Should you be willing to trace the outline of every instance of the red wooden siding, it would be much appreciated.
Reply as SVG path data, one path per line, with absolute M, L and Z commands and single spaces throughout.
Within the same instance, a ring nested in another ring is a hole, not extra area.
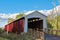
M 9 25 L 5 25 L 5 26 L 4 30 L 7 31 L 9 31 Z
M 23 19 L 21 20 L 20 20 L 19 24 L 20 22 L 20 28 L 21 32 L 24 32 L 24 19 Z
M 13 27 L 13 23 L 9 24 L 9 30 L 7 31 L 12 32 Z
M 16 32 L 19 33 L 24 32 L 24 19 L 22 19 L 11 23 L 7 25 L 6 24 L 4 30 L 6 30 L 6 31 L 16 33 Z M 7 29 L 7 28 L 8 28 L 9 29 Z
M 7 25 L 5 25 L 4 29 L 6 32 L 7 28 Z
M 15 21 L 13 24 L 13 26 L 14 26 L 12 30 L 12 32 L 16 33 L 17 31 L 16 26 L 17 28 L 16 23 Z

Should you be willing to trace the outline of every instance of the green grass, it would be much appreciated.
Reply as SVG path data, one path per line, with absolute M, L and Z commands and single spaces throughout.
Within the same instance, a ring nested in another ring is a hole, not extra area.
M 9 39 L 1 37 L 0 36 L 0 40 L 9 40 Z

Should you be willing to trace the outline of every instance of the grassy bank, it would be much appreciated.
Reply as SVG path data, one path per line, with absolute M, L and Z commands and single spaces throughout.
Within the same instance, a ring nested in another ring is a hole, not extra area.
M 32 32 L 31 31 L 28 31 L 27 33 L 24 33 L 22 32 L 21 34 L 16 34 L 16 33 L 8 33 L 8 35 L 7 35 L 7 32 L 2 32 L 2 33 L 0 33 L 0 40 L 36 40 L 36 39 L 39 39 L 40 37 L 41 36 L 42 40 L 43 40 L 43 35 L 42 36 L 41 35 L 39 35 L 40 33 L 39 31 L 38 32 L 37 31 L 32 31 Z M 39 36 L 39 37 L 38 36 Z

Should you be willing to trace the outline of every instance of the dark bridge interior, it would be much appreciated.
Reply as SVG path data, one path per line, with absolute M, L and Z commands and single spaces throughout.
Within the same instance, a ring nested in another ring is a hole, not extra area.
M 31 18 L 29 19 L 28 20 L 28 28 L 31 28 L 36 30 L 38 27 L 39 30 L 43 29 L 43 20 L 42 20 L 39 18 Z

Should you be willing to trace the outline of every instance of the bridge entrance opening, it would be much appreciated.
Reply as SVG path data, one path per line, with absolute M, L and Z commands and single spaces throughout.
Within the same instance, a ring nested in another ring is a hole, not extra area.
M 37 30 L 38 29 L 40 31 L 44 31 L 42 30 L 43 28 L 43 20 L 42 20 L 39 18 L 29 18 L 28 21 L 28 28 Z

